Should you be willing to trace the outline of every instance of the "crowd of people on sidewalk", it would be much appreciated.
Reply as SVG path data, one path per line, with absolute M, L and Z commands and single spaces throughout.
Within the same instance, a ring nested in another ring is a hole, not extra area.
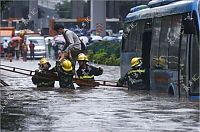
M 31 60 L 35 59 L 34 56 L 34 47 L 35 47 L 34 43 L 30 42 L 30 43 L 28 46 L 25 41 L 23 43 L 22 40 L 18 39 L 20 40 L 14 40 L 8 41 L 6 38 L 2 44 L 3 48 L 3 51 L 4 55 L 3 55 L 5 60 L 10 60 L 8 61 L 12 62 L 13 58 L 16 58 L 16 60 L 19 60 L 20 57 L 22 57 L 23 61 L 27 61 L 27 56 L 28 48 L 30 51 L 30 56 Z M 28 47 L 29 45 L 29 48 Z

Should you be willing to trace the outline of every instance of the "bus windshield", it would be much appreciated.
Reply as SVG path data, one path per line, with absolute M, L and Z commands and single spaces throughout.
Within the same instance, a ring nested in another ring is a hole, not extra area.
M 199 13 L 198 13 L 200 17 L 200 1 L 199 3 Z

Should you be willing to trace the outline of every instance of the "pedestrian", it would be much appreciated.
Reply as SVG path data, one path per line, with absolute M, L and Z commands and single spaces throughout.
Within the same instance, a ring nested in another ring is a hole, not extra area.
M 15 55 L 17 60 L 19 60 L 19 55 L 20 45 L 19 40 L 15 40 L 13 41 L 14 53 Z
M 12 61 L 13 54 L 14 52 L 14 48 L 11 42 L 8 43 L 7 54 L 7 58 L 11 63 Z
M 35 46 L 33 42 L 30 40 L 29 48 L 30 50 L 30 59 L 33 60 L 35 59 L 34 50 Z
M 54 71 L 54 69 L 49 70 L 51 69 L 49 69 L 51 66 L 49 62 L 46 58 L 42 58 L 41 60 L 40 58 L 39 66 L 39 70 L 37 69 L 36 71 L 35 69 L 35 74 L 32 78 L 33 85 L 34 84 L 38 86 L 36 87 L 54 87 L 54 84 L 57 77 L 57 75 Z
M 3 43 L 4 58 L 6 59 L 8 50 L 8 41 L 6 39 Z
M 145 70 L 142 67 L 142 58 L 138 57 L 134 57 L 133 59 L 132 57 L 131 64 L 131 69 L 126 73 L 124 77 L 120 78 L 117 83 L 117 86 L 124 86 L 122 85 L 126 84 L 128 85 L 128 89 L 130 90 L 139 89 L 145 89 L 144 78 L 145 74 Z
M 81 79 L 85 79 L 94 80 L 94 76 L 98 76 L 103 74 L 103 69 L 100 67 L 98 68 L 88 64 L 87 61 L 88 63 L 88 59 L 86 55 L 82 53 L 81 52 L 78 56 L 78 60 L 77 58 L 79 65 L 79 67 L 77 71 L 76 72 L 80 80 Z
M 62 56 L 57 62 L 56 60 L 56 65 L 54 69 L 55 69 L 55 70 L 58 74 L 58 78 L 60 87 L 63 88 L 75 89 L 73 82 L 74 71 L 73 68 L 73 64 L 70 59 L 64 59 L 64 56 Z
M 51 39 L 48 39 L 48 51 L 49 59 L 51 57 L 51 53 L 52 45 Z
M 23 61 L 27 61 L 27 55 L 28 47 L 26 43 L 24 42 L 22 45 L 22 51 Z
M 78 36 L 72 31 L 68 29 L 64 29 L 64 26 L 61 24 L 56 24 L 54 27 L 55 31 L 59 34 L 62 34 L 65 39 L 66 42 L 63 49 L 61 50 L 67 52 L 66 54 L 70 54 L 68 53 L 72 54 L 70 55 L 72 58 L 73 63 L 75 64 L 75 63 L 77 59 L 78 54 L 81 53 L 81 42 Z

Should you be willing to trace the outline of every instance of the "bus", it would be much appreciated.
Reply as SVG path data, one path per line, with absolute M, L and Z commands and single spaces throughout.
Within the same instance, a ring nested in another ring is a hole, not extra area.
M 124 76 L 126 72 L 130 69 L 130 61 L 132 57 L 139 57 L 143 58 L 143 67 L 145 70 L 145 84 L 147 85 L 147 89 L 161 92 L 165 92 L 172 95 L 179 97 L 186 97 L 195 98 L 199 99 L 199 95 L 200 69 L 199 64 L 200 66 L 200 51 L 200 0 L 152 0 L 146 5 L 142 5 L 132 8 L 126 17 L 124 23 L 124 32 L 122 41 L 121 52 L 121 60 L 120 64 L 121 76 Z

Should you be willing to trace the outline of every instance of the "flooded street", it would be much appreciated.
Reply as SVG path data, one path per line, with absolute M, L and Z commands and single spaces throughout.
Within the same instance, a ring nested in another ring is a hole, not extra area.
M 41 131 L 64 132 L 122 132 L 155 132 L 166 131 L 189 132 L 189 131 L 196 132 L 200 132 L 199 113 L 199 102 L 192 102 L 186 99 L 179 99 L 160 94 L 150 93 L 142 91 L 137 91 L 131 92 L 124 88 L 100 86 L 93 89 L 59 90 L 58 82 L 56 82 L 56 87 L 51 89 L 37 89 L 35 85 L 32 84 L 30 77 L 1 70 L 0 74 L 1 78 L 11 86 L 1 87 L 1 131 Z M 120 67 L 106 66 L 102 66 L 104 70 L 104 74 L 96 78 L 96 79 L 116 81 L 119 77 L 120 71 Z M 7 62 L 1 60 L 1 64 L 24 68 L 27 69 L 36 70 L 38 61 L 31 61 L 25 62 L 21 61 Z M 53 65 L 53 61 L 49 62 Z

